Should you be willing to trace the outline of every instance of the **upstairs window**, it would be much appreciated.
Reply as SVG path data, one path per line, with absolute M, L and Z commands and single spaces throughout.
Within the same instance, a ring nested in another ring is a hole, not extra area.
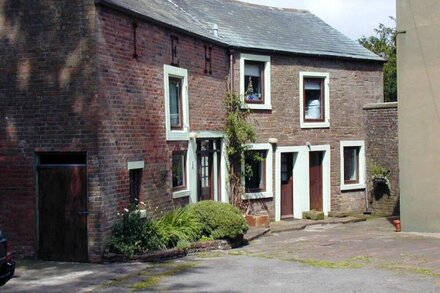
M 170 117 L 170 123 L 171 129 L 183 129 L 182 118 L 182 79 L 171 77 L 169 79 L 169 95 Z
M 244 77 L 245 81 L 245 90 L 246 88 L 245 97 L 245 103 L 264 103 L 264 63 L 262 62 L 245 61 Z
M 308 78 L 304 80 L 304 121 L 309 122 L 320 121 L 324 121 L 324 110 L 325 106 L 324 95 L 324 90 L 323 86 L 324 80 L 322 79 L 312 79 Z
M 180 141 L 189 140 L 189 117 L 188 94 L 188 74 L 186 69 L 181 68 L 168 65 L 164 65 L 164 96 L 166 136 L 166 140 Z
M 242 99 L 243 107 L 259 110 L 271 110 L 271 96 L 270 73 L 270 56 L 247 54 L 240 54 L 240 92 Z
M 330 127 L 329 79 L 329 73 L 309 72 L 300 72 L 299 84 L 300 102 L 300 122 L 301 128 L 326 128 Z

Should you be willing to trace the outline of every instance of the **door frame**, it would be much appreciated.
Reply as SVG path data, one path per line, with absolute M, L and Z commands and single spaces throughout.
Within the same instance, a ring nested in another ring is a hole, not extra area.
M 214 176 L 213 181 L 216 186 L 218 183 L 217 181 L 220 175 L 219 189 L 218 191 L 214 191 L 214 201 L 229 202 L 228 181 L 228 168 L 226 146 L 223 132 L 217 131 L 192 131 L 190 134 L 190 138 L 188 150 L 188 173 L 190 177 L 189 183 L 191 187 L 190 203 L 194 203 L 198 201 L 198 191 L 197 148 L 197 139 L 221 139 L 221 148 L 220 157 L 216 160 L 220 159 L 220 174 L 217 173 L 217 168 L 213 168 Z M 216 161 L 213 157 L 213 162 L 215 165 Z
M 330 145 L 311 145 L 307 146 L 280 146 L 276 148 L 275 155 L 275 221 L 281 221 L 281 153 L 295 153 L 293 167 L 293 179 L 294 183 L 293 192 L 293 204 L 294 208 L 293 213 L 293 217 L 297 219 L 302 219 L 302 212 L 310 210 L 310 200 L 309 196 L 310 192 L 309 179 L 309 152 L 314 151 L 322 151 L 323 153 L 322 167 L 323 171 L 323 213 L 327 216 L 330 209 L 331 202 L 330 167 Z

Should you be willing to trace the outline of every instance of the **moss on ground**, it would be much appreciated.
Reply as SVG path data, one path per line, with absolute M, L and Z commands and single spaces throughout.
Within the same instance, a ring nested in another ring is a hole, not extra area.
M 193 268 L 196 266 L 196 263 L 182 263 L 174 266 L 169 270 L 162 273 L 157 274 L 150 276 L 146 279 L 140 282 L 134 283 L 134 284 L 130 286 L 134 291 L 138 291 L 142 290 L 149 289 L 158 285 L 163 279 L 183 272 Z
M 390 270 L 395 271 L 399 273 L 415 274 L 425 276 L 427 277 L 431 277 L 440 278 L 440 273 L 435 273 L 432 269 L 424 268 L 419 268 L 405 265 L 401 265 L 393 263 L 383 263 L 379 265 L 378 264 L 377 268 Z

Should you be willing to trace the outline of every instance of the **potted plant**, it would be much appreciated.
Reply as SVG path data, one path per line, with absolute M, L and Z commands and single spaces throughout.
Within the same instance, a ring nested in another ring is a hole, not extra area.
M 385 184 L 389 189 L 390 187 L 390 181 L 389 179 L 391 171 L 376 163 L 372 166 L 371 170 L 372 176 L 372 180 L 375 185 L 378 184 Z

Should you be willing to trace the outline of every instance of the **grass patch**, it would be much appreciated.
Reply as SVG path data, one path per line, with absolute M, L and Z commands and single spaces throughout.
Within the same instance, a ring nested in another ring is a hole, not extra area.
M 381 269 L 385 269 L 395 271 L 399 273 L 407 273 L 420 275 L 428 277 L 431 277 L 440 278 L 440 273 L 434 273 L 432 269 L 412 267 L 389 263 L 386 263 L 376 266 Z
M 225 254 L 224 252 L 216 251 L 209 251 L 205 252 L 200 252 L 196 254 L 196 257 L 199 258 L 213 258 L 225 256 Z
M 343 261 L 334 262 L 322 260 L 310 259 L 306 259 L 302 260 L 298 260 L 299 262 L 304 264 L 307 265 L 315 267 L 328 268 L 348 269 L 361 268 L 363 267 L 363 264 L 349 260 Z
M 195 267 L 197 263 L 181 263 L 183 264 L 178 264 L 170 269 L 170 270 L 165 272 L 154 275 L 149 277 L 145 280 L 134 284 L 130 287 L 135 291 L 138 291 L 148 289 L 156 286 L 165 278 L 178 274 Z

